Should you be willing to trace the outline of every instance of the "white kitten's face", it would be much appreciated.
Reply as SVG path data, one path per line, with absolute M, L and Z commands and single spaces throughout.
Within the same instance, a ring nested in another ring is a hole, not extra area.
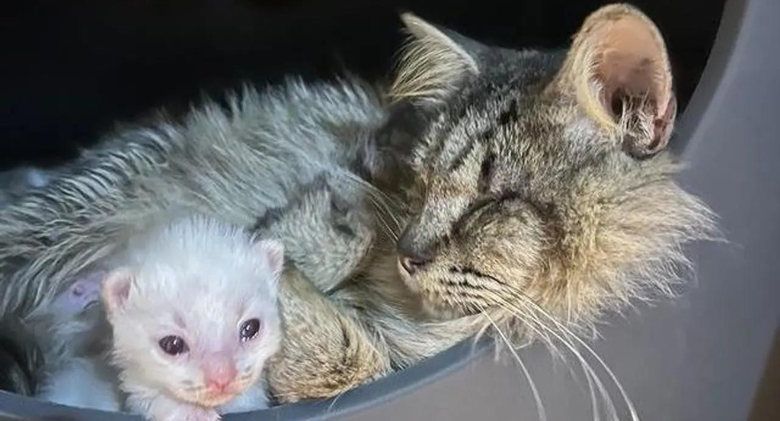
M 225 403 L 254 383 L 262 374 L 266 360 L 279 349 L 281 338 L 281 326 L 275 303 L 249 296 L 237 304 L 204 296 L 193 301 L 186 299 L 168 308 L 155 306 L 157 311 L 127 312 L 125 320 L 115 322 L 115 348 L 119 358 L 124 361 L 123 367 L 139 380 L 156 388 L 162 388 L 181 400 L 204 406 L 217 406 Z
M 184 401 L 207 407 L 218 406 L 227 402 L 257 381 L 262 374 L 266 360 L 279 349 L 281 338 L 281 325 L 277 302 L 276 285 L 281 268 L 281 259 L 267 259 L 259 266 L 256 261 L 229 255 L 217 256 L 192 256 L 192 260 L 171 265 L 162 264 L 146 265 L 130 278 L 124 300 L 118 307 L 104 299 L 114 331 L 115 360 L 123 371 L 122 378 L 127 387 L 161 390 Z

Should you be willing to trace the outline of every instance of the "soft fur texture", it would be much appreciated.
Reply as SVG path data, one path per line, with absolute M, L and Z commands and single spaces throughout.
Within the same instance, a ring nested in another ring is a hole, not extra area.
M 267 408 L 267 398 L 262 374 L 267 358 L 278 350 L 282 337 L 278 307 L 278 283 L 283 263 L 283 247 L 275 240 L 255 239 L 244 229 L 201 216 L 188 216 L 148 227 L 130 238 L 120 251 L 100 264 L 107 270 L 98 270 L 75 281 L 49 305 L 40 307 L 28 317 L 28 325 L 37 336 L 37 342 L 46 349 L 43 382 L 35 394 L 41 399 L 73 406 L 106 410 L 131 409 L 157 421 L 193 412 L 205 419 L 216 419 L 218 414 Z M 224 395 L 215 400 L 203 384 L 202 365 L 215 359 L 236 365 L 237 376 Z M 171 357 L 160 350 L 158 340 L 168 335 L 179 335 L 190 345 L 187 355 Z M 260 320 L 261 330 L 255 339 L 240 341 L 239 331 L 243 321 L 254 318 Z M 212 410 L 195 407 L 187 403 L 218 407 Z M 105 305 L 100 305 L 101 294 Z
M 35 396 L 41 399 L 73 406 L 111 410 L 120 409 L 122 399 L 117 386 L 117 372 L 107 363 L 106 350 L 111 339 L 110 330 L 102 310 L 98 306 L 100 286 L 105 274 L 97 272 L 88 277 L 76 279 L 50 303 L 36 308 L 25 320 L 26 327 L 34 334 L 35 343 L 44 351 L 38 373 L 38 386 L 35 391 Z M 79 287 L 83 290 L 80 295 L 75 292 Z
M 0 390 L 27 396 L 34 394 L 39 387 L 40 380 L 38 379 L 43 358 L 43 352 L 36 338 L 29 330 L 28 326 L 15 317 L 5 317 L 0 323 Z
M 17 198 L 22 196 L 32 189 L 44 186 L 51 179 L 52 174 L 43 169 L 31 167 L 19 167 L 8 171 L 0 172 L 0 208 L 5 206 Z
M 295 81 L 260 94 L 249 88 L 224 110 L 209 102 L 179 122 L 163 118 L 159 124 L 117 133 L 67 168 L 49 184 L 0 212 L 0 311 L 25 315 L 34 305 L 51 299 L 73 274 L 85 270 L 113 252 L 134 229 L 182 209 L 192 209 L 278 236 L 289 252 L 290 266 L 283 278 L 280 297 L 287 338 L 269 369 L 270 387 L 279 402 L 329 397 L 424 358 L 490 328 L 508 340 L 541 340 L 574 344 L 572 330 L 591 329 L 604 313 L 674 290 L 687 263 L 681 249 L 687 242 L 708 237 L 713 224 L 709 210 L 672 181 L 678 167 L 664 150 L 674 122 L 674 104 L 666 50 L 656 28 L 641 12 L 627 5 L 612 5 L 595 12 L 584 24 L 569 52 L 517 51 L 488 47 L 405 14 L 412 37 L 392 90 L 385 94 L 349 78 L 332 84 L 305 85 Z M 412 272 L 398 266 L 399 256 L 416 262 Z
M 172 222 L 132 240 L 119 259 L 122 265 L 107 276 L 102 291 L 103 302 L 113 331 L 112 359 L 120 371 L 121 389 L 128 394 L 127 404 L 130 409 L 156 421 L 187 419 L 212 420 L 219 418 L 216 408 L 247 392 L 255 399 L 243 397 L 237 408 L 260 409 L 267 407 L 261 379 L 267 359 L 279 349 L 282 335 L 278 303 L 278 283 L 283 263 L 283 247 L 275 240 L 253 240 L 244 229 L 203 217 L 186 217 Z M 224 390 L 216 391 L 208 385 L 209 370 L 235 370 L 235 377 L 228 380 Z M 169 336 L 179 337 L 188 349 L 179 355 L 170 355 L 161 350 L 160 341 Z M 241 326 L 249 320 L 259 320 L 260 331 L 254 337 L 243 341 L 240 336 Z
M 48 379 L 37 395 L 39 399 L 69 406 L 96 409 L 106 411 L 119 411 L 122 407 L 123 398 L 119 391 L 116 376 L 116 371 L 99 359 L 91 358 L 76 357 L 69 360 L 60 367 L 48 373 Z

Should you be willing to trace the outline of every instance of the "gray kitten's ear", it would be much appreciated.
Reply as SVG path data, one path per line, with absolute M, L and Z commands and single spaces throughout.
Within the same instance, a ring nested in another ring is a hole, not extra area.
M 270 269 L 276 279 L 280 276 L 283 270 L 284 264 L 284 246 L 279 240 L 263 239 L 255 242 L 254 247 L 256 251 L 260 253 L 265 257 Z
M 132 288 L 134 279 L 133 275 L 128 269 L 120 268 L 109 273 L 103 281 L 101 291 L 101 297 L 105 308 L 108 314 L 114 314 L 124 309 Z
M 405 13 L 400 16 L 411 38 L 403 51 L 395 80 L 391 88 L 391 95 L 395 100 L 408 99 L 424 102 L 439 102 L 448 94 L 466 77 L 480 73 L 474 50 L 480 48 L 479 44 L 455 32 L 436 27 L 411 13 Z
M 633 6 L 622 4 L 615 4 L 602 7 L 586 18 L 580 30 L 575 36 L 568 55 L 553 87 L 574 96 L 580 108 L 603 128 L 615 131 L 623 140 L 623 148 L 634 157 L 645 157 L 654 155 L 667 145 L 676 115 L 676 102 L 672 89 L 672 76 L 665 43 L 656 25 L 644 14 Z

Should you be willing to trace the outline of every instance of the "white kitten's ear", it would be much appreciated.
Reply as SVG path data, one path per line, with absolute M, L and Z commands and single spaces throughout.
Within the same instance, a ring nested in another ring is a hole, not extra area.
M 644 14 L 633 6 L 622 4 L 616 4 L 602 7 L 586 18 L 580 30 L 575 36 L 570 50 L 553 86 L 575 96 L 577 103 L 582 110 L 605 129 L 620 131 L 624 138 L 624 150 L 636 157 L 645 157 L 657 153 L 667 145 L 676 115 L 676 102 L 672 89 L 672 76 L 665 43 L 656 25 Z
M 391 96 L 396 99 L 409 99 L 426 102 L 436 102 L 442 99 L 461 81 L 469 75 L 479 74 L 479 69 L 474 52 L 469 50 L 477 50 L 482 46 L 453 31 L 438 28 L 411 13 L 403 13 L 401 18 L 411 36 L 410 40 L 403 52 L 396 77 L 391 88 Z
M 103 282 L 101 293 L 102 300 L 106 309 L 109 314 L 115 313 L 123 310 L 132 289 L 134 277 L 128 269 L 122 268 L 113 271 L 109 273 Z
M 284 263 L 284 246 L 279 240 L 263 239 L 256 242 L 254 246 L 257 251 L 264 255 L 271 271 L 273 272 L 274 276 L 278 278 L 282 274 Z

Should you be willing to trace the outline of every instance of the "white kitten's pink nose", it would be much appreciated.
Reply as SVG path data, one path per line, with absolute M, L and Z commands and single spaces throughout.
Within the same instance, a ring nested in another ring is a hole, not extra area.
M 204 381 L 208 388 L 217 391 L 223 391 L 233 382 L 236 377 L 237 373 L 234 362 L 231 358 L 219 355 L 212 355 L 205 358 L 202 367 L 204 377 Z

